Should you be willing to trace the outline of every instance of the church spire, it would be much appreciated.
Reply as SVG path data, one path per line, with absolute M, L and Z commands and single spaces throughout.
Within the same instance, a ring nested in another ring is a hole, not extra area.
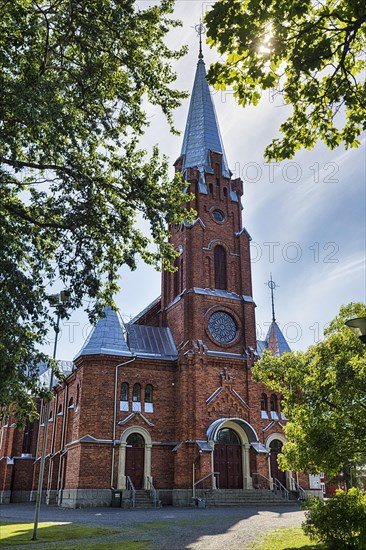
M 183 172 L 188 168 L 197 167 L 203 180 L 205 173 L 214 173 L 210 158 L 210 152 L 214 152 L 222 154 L 222 175 L 228 178 L 232 177 L 229 169 L 223 145 L 215 110 L 207 80 L 206 79 L 206 71 L 203 59 L 202 46 L 202 36 L 204 28 L 201 22 L 196 28 L 199 35 L 199 52 L 196 72 L 184 136 L 181 154 L 183 158 Z
M 272 279 L 272 274 L 270 274 L 270 279 L 267 284 L 271 291 L 272 312 L 272 322 L 276 322 L 275 314 L 274 301 L 274 291 L 277 285 L 275 283 Z

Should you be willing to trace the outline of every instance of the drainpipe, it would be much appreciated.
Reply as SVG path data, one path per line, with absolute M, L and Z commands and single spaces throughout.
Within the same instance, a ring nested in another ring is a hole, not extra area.
M 116 442 L 115 444 L 116 430 L 116 417 L 117 413 L 116 408 L 117 399 L 118 377 L 118 370 L 119 368 L 135 361 L 137 357 L 133 357 L 133 358 L 123 363 L 116 365 L 115 370 L 114 398 L 113 424 L 113 443 L 112 452 L 111 475 L 111 488 L 114 488 L 113 484 L 114 480 L 114 468 L 115 450 Z
M 56 502 L 58 503 L 60 491 L 61 470 L 62 466 L 62 456 L 63 458 L 62 452 L 64 448 L 64 444 L 65 430 L 67 415 L 67 407 L 68 389 L 68 385 L 65 380 L 64 386 L 65 384 L 64 393 L 64 403 L 62 427 L 62 431 L 60 443 L 60 455 L 58 471 L 57 485 L 56 496 Z

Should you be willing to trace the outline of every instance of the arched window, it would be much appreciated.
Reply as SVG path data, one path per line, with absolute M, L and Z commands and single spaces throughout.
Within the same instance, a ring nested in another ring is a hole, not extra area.
M 286 420 L 286 417 L 283 411 L 283 407 L 284 403 L 283 397 L 281 397 L 280 402 L 280 416 L 282 420 Z
M 73 397 L 71 397 L 69 401 L 67 414 L 66 425 L 66 443 L 72 441 L 73 435 L 74 414 L 74 404 Z
M 135 411 L 141 411 L 141 386 L 139 383 L 135 383 L 133 387 L 132 404 L 132 410 Z
M 127 382 L 123 382 L 121 386 L 120 403 L 120 411 L 128 411 L 129 409 L 129 401 L 128 403 L 129 397 L 129 385 Z
M 48 419 L 49 421 L 53 421 L 53 409 L 51 408 L 49 412 L 49 416 Z
M 179 258 L 176 258 L 174 262 L 174 268 L 175 266 L 176 270 L 174 273 L 174 297 L 178 296 L 182 290 L 181 286 L 181 282 L 182 264 L 180 256 Z
M 209 192 L 212 196 L 213 192 L 213 185 L 211 184 L 209 184 Z
M 224 197 L 227 198 L 227 188 L 225 187 L 224 186 L 223 191 Z
M 152 413 L 153 411 L 153 387 L 151 384 L 147 384 L 145 388 L 145 401 L 144 408 L 145 412 L 149 412 Z
M 79 406 L 80 390 L 80 384 L 77 384 L 76 397 L 76 411 L 78 410 Z
M 33 432 L 33 422 L 31 422 L 27 420 L 24 432 L 23 444 L 22 449 L 22 454 L 31 454 L 32 451 L 31 446 L 32 448 Z
M 214 250 L 214 258 L 215 280 L 215 288 L 222 290 L 227 290 L 227 271 L 226 252 L 223 246 L 217 245 Z
M 261 418 L 264 419 L 268 419 L 267 404 L 267 397 L 265 393 L 262 393 L 260 398 L 261 412 Z
M 270 400 L 271 418 L 274 419 L 278 419 L 277 406 L 277 399 L 276 395 L 272 394 Z
M 60 404 L 58 408 L 58 412 L 57 415 L 60 416 L 63 414 L 62 409 L 62 405 Z
M 121 393 L 120 400 L 123 401 L 128 402 L 129 386 L 127 382 L 123 382 L 121 386 Z

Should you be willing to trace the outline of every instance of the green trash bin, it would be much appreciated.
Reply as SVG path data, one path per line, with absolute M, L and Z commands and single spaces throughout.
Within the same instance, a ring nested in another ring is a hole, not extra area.
M 112 501 L 111 506 L 114 507 L 121 507 L 122 493 L 122 491 L 120 490 L 116 490 L 112 489 Z

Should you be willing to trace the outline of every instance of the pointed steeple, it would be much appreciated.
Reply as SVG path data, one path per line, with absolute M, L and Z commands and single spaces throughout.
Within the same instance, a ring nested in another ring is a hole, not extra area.
M 81 356 L 92 355 L 105 355 L 128 356 L 132 355 L 126 343 L 123 330 L 123 324 L 120 316 L 108 306 L 104 308 L 105 316 L 99 319 L 95 327 L 91 332 L 82 349 L 76 356 L 74 360 Z
M 204 173 L 215 173 L 210 163 L 210 151 L 222 154 L 222 173 L 224 177 L 230 178 L 232 174 L 229 169 L 223 145 L 215 110 L 207 80 L 206 79 L 206 71 L 203 59 L 201 37 L 202 31 L 200 31 L 200 47 L 196 72 L 185 131 L 181 153 L 181 157 L 183 157 L 183 172 L 188 168 L 198 167 L 201 177 L 201 182 L 204 183 Z M 205 192 L 203 187 L 200 186 L 200 191 Z
M 275 315 L 274 300 L 274 290 L 278 285 L 274 282 L 272 278 L 272 274 L 270 274 L 270 279 L 267 284 L 271 291 L 272 315 L 272 321 L 264 341 L 257 341 L 257 348 L 260 354 L 262 353 L 264 349 L 268 349 L 274 356 L 280 357 L 283 353 L 292 351 L 288 344 L 281 330 L 276 321 Z

